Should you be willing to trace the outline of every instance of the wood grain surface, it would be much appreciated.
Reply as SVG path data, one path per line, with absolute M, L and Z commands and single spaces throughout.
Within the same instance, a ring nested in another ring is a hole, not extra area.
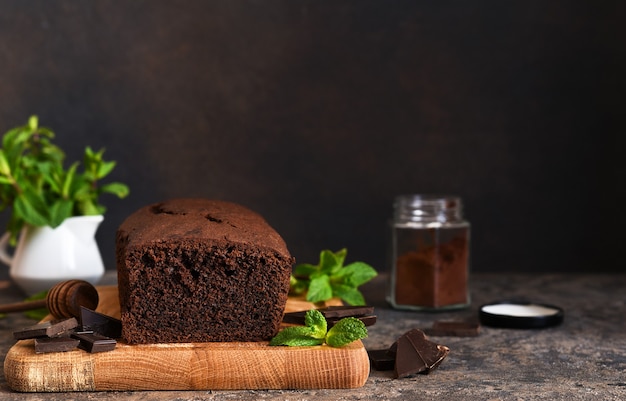
M 23 340 L 17 342 L 8 352 L 3 366 L 7 384 L 15 391 L 30 392 L 100 391 L 115 390 L 200 390 L 354 388 L 362 386 L 369 376 L 369 363 L 367 352 L 360 340 L 341 348 L 333 348 L 325 345 L 312 347 L 272 347 L 265 342 L 199 343 L 128 345 L 120 341 L 114 351 L 92 354 L 81 350 L 59 353 L 35 354 L 33 340 Z M 100 297 L 99 312 L 116 317 L 120 316 L 117 288 L 113 286 L 98 287 Z M 302 299 L 289 298 L 285 312 L 311 309 L 313 305 Z M 328 304 L 338 304 L 334 301 Z

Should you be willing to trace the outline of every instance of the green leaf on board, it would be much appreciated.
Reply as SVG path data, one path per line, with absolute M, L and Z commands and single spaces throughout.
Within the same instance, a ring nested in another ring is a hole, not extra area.
M 326 343 L 331 346 L 336 347 L 342 347 L 354 341 L 365 338 L 368 336 L 367 328 L 361 320 L 353 317 L 348 317 L 343 319 L 342 319 L 333 326 L 328 332 L 326 338 Z
M 333 347 L 342 347 L 354 341 L 367 337 L 367 329 L 364 324 L 360 320 L 351 317 L 342 319 L 338 322 L 328 331 L 326 320 L 321 312 L 315 309 L 311 309 L 305 313 L 305 326 L 292 326 L 282 329 L 276 336 L 270 340 L 270 345 L 275 346 L 312 346 L 321 345 L 325 343 Z

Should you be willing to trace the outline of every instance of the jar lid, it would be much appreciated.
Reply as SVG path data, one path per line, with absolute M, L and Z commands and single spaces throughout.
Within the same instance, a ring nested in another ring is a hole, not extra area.
M 443 222 L 451 220 L 460 220 L 462 217 L 462 202 L 460 197 L 448 195 L 433 195 L 427 194 L 423 195 L 415 194 L 413 195 L 401 195 L 396 197 L 394 201 L 394 217 L 396 221 L 403 222 Z
M 551 305 L 528 302 L 510 301 L 500 301 L 482 305 L 479 309 L 479 318 L 482 324 L 487 326 L 509 328 L 518 328 L 522 329 L 543 328 L 561 324 L 564 318 L 564 311 L 559 307 Z

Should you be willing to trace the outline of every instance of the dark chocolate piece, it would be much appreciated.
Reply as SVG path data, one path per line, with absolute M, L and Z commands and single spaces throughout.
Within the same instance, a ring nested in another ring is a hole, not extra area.
M 421 330 L 413 329 L 406 333 L 398 339 L 396 346 L 396 351 L 395 378 L 403 378 L 418 373 L 428 373 L 439 366 L 439 365 L 449 353 L 449 348 L 427 340 L 424 334 Z
M 79 343 L 78 339 L 67 337 L 54 337 L 52 338 L 44 337 L 42 338 L 37 338 L 34 340 L 36 353 L 42 353 L 63 352 L 70 351 L 76 349 Z
M 41 337 L 55 337 L 68 332 L 79 325 L 76 319 L 72 317 L 72 318 L 50 321 L 44 322 L 18 330 L 13 333 L 15 339 L 20 340 Z
M 397 341 L 390 346 L 389 351 L 395 358 L 395 356 L 397 353 Z
M 375 324 L 376 322 L 377 317 L 374 315 L 371 315 L 367 316 L 359 316 L 354 318 L 361 320 L 364 324 L 366 326 L 370 326 Z M 333 326 L 339 321 L 344 318 L 338 318 L 328 319 L 327 317 L 327 324 L 328 328 L 329 328 Z
M 356 317 L 370 315 L 374 314 L 374 307 L 370 306 L 328 306 L 328 307 L 317 309 L 328 319 L 337 318 L 352 317 Z
M 109 351 L 115 349 L 116 345 L 116 340 L 96 333 L 88 333 L 78 334 L 74 333 L 71 337 L 80 340 L 78 347 L 82 349 L 91 353 L 95 353 Z
M 369 350 L 367 351 L 370 361 L 372 367 L 377 370 L 382 371 L 394 370 L 395 364 L 395 354 L 388 349 L 380 349 L 378 350 Z
M 93 332 L 98 333 L 104 336 L 112 338 L 121 338 L 122 325 L 120 320 L 95 311 L 85 307 L 81 306 L 81 322 L 84 329 L 93 330 Z
M 368 306 L 331 306 L 323 308 L 317 309 L 326 319 L 329 328 L 345 317 L 354 317 L 362 321 L 366 326 L 370 326 L 376 323 L 376 316 L 373 315 L 374 307 Z M 285 313 L 283 317 L 283 323 L 305 325 L 305 316 L 307 311 L 299 311 L 297 312 L 293 312 Z
M 401 378 L 426 371 L 428 367 L 415 348 L 406 336 L 402 336 L 397 341 L 397 350 L 394 371 L 394 378 Z
M 479 323 L 475 322 L 459 321 L 435 321 L 430 329 L 426 329 L 426 334 L 434 336 L 446 336 L 469 337 L 479 336 L 480 327 Z
M 70 334 L 93 334 L 94 332 L 92 329 L 84 327 L 81 325 L 78 326 L 72 330 Z
M 284 323 L 293 324 L 304 325 L 305 323 L 305 317 L 306 311 L 298 311 L 296 312 L 289 312 L 284 314 L 283 317 L 282 322 Z

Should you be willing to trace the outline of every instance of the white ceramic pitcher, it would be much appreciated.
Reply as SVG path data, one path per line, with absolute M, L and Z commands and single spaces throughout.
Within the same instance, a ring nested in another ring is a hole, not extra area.
M 13 256 L 9 254 L 8 247 L 9 233 L 5 233 L 0 239 L 0 261 L 10 266 L 10 275 L 13 281 L 28 295 L 32 295 L 50 288 L 60 281 L 72 279 L 81 279 L 96 285 L 104 273 L 104 265 L 95 238 L 95 234 L 99 225 L 103 220 L 102 214 L 93 216 L 77 216 L 68 218 L 60 225 L 54 229 L 48 226 L 42 227 L 25 226 L 21 232 Z

